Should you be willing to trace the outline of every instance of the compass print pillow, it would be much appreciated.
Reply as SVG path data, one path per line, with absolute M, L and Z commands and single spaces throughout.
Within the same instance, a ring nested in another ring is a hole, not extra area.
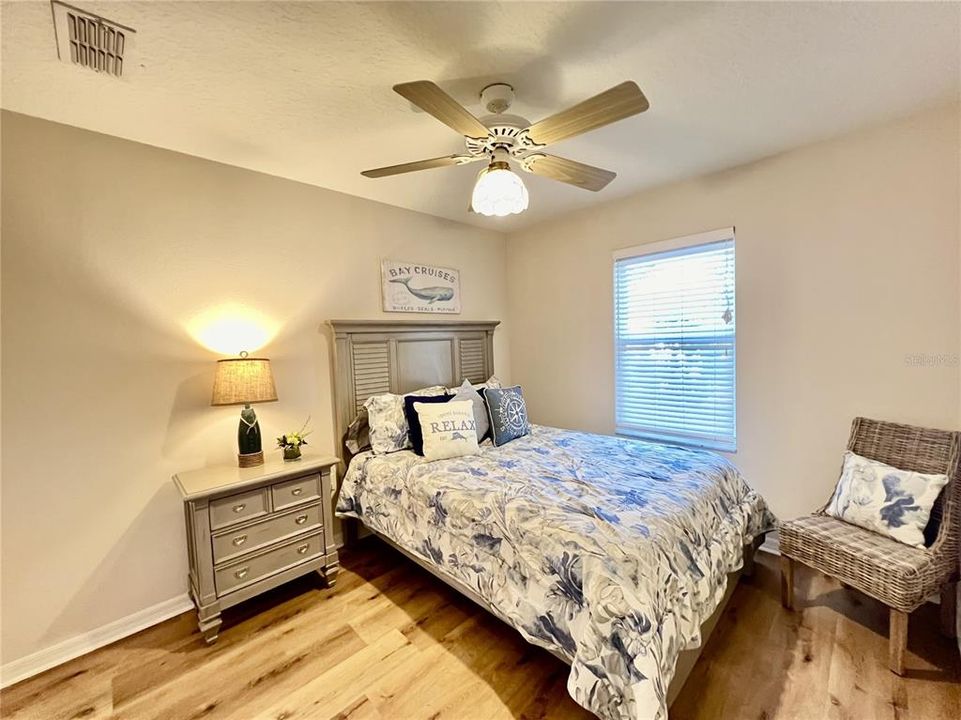
M 486 388 L 483 393 L 487 404 L 491 428 L 492 439 L 495 446 L 501 446 L 512 440 L 530 434 L 530 425 L 525 404 L 520 385 L 506 388 Z

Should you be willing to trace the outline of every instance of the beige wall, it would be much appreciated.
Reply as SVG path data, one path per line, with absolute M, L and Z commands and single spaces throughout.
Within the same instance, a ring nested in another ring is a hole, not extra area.
M 272 359 L 280 402 L 257 407 L 266 441 L 312 416 L 313 442 L 322 449 L 334 449 L 329 346 L 321 325 L 331 318 L 368 318 L 381 316 L 379 261 L 385 257 L 445 264 L 462 270 L 463 319 L 506 319 L 504 236 L 305 185 L 14 114 L 2 114 L 2 431 L 2 560 L 3 662 L 8 662 L 186 592 L 183 523 L 179 498 L 169 478 L 174 471 L 233 460 L 238 409 L 209 407 L 215 353 L 195 342 L 188 329 L 207 322 L 223 304 L 246 304 L 261 325 L 276 326 L 276 335 L 261 351 Z M 507 325 L 495 335 L 496 368 L 508 374 Z
M 465 319 L 509 319 L 495 340 L 497 371 L 523 384 L 534 421 L 604 432 L 613 431 L 611 250 L 730 225 L 737 226 L 739 450 L 733 458 L 783 517 L 806 511 L 824 499 L 833 483 L 850 418 L 857 413 L 958 428 L 961 378 L 952 363 L 913 366 L 907 355 L 957 355 L 961 349 L 959 221 L 959 119 L 956 110 L 943 110 L 788 153 L 752 165 L 646 192 L 507 237 L 339 194 L 10 113 L 2 114 L 2 531 L 2 661 L 6 663 L 185 592 L 182 520 L 170 473 L 232 459 L 237 410 L 208 406 L 215 353 L 201 345 L 191 334 L 222 314 L 248 316 L 273 333 L 262 353 L 272 358 L 281 402 L 258 407 L 266 437 L 297 425 L 310 413 L 319 448 L 333 449 L 329 346 L 320 326 L 329 319 L 381 316 L 377 262 L 384 257 L 438 262 L 462 269 Z
M 736 225 L 738 450 L 733 459 L 783 518 L 809 511 L 825 500 L 834 485 L 851 418 L 857 414 L 950 428 L 959 428 L 959 241 L 959 135 L 957 110 L 949 108 L 793 151 L 743 167 L 654 190 L 577 213 L 512 236 L 508 243 L 508 282 L 513 380 L 523 385 L 532 417 L 536 422 L 602 432 L 613 432 L 612 249 Z M 932 365 L 911 365 L 907 357 L 948 355 Z

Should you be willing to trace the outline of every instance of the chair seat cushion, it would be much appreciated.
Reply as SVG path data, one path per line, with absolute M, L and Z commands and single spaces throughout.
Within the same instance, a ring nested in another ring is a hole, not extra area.
M 840 580 L 874 597 L 889 606 L 905 612 L 910 612 L 919 606 L 927 596 L 937 591 L 944 578 L 937 577 L 939 570 L 929 549 L 912 547 L 829 516 L 818 514 L 783 522 L 779 529 L 779 544 L 781 553 Z

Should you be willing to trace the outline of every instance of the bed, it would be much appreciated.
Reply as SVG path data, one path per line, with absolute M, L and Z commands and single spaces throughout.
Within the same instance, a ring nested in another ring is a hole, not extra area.
M 712 453 L 534 425 L 531 434 L 497 448 L 485 441 L 478 456 L 429 462 L 407 450 L 380 456 L 365 452 L 351 458 L 336 504 L 339 517 L 351 518 L 515 628 L 526 640 L 549 650 L 571 666 L 567 689 L 577 702 L 603 719 L 663 720 L 739 577 L 773 520 L 764 503 L 725 459 Z M 368 396 L 384 391 L 405 392 L 432 384 L 456 385 L 465 378 L 479 384 L 493 373 L 492 334 L 496 323 L 333 323 L 337 347 L 337 397 L 341 430 Z

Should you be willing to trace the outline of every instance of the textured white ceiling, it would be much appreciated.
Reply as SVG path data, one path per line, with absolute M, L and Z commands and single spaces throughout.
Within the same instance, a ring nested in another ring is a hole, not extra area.
M 75 0 L 75 4 L 137 29 L 128 78 L 120 81 L 58 62 L 48 2 L 2 3 L 2 104 L 4 108 L 482 226 L 509 229 L 656 184 L 727 167 L 958 97 L 961 60 L 958 3 L 482 3 L 90 2 Z M 502 79 L 517 88 L 514 111 L 534 121 L 629 78 L 638 82 L 652 103 L 649 112 L 552 147 L 554 153 L 616 171 L 619 175 L 607 189 L 596 194 L 526 174 L 532 207 L 519 218 L 492 219 L 469 215 L 466 208 L 477 166 L 448 168 L 377 180 L 360 177 L 363 169 L 459 152 L 463 147 L 458 135 L 391 92 L 393 83 L 431 78 L 480 116 L 478 92 L 486 83 Z

